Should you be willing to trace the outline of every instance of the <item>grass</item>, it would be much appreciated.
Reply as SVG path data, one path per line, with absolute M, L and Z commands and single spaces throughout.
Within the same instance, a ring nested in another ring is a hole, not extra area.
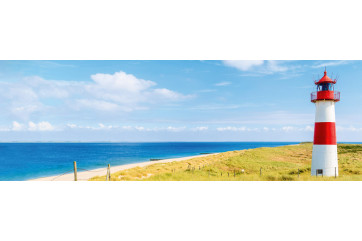
M 310 175 L 310 171 L 312 154 L 312 143 L 302 143 L 299 145 L 293 145 L 269 148 L 267 147 L 237 151 L 232 151 L 204 157 L 198 157 L 184 161 L 167 163 L 159 163 L 143 167 L 138 167 L 113 173 L 111 176 L 111 181 L 219 181 L 322 181 L 358 181 L 362 181 L 362 145 L 356 144 L 338 144 L 339 170 L 339 177 L 315 177 Z M 90 179 L 92 181 L 104 181 L 106 176 L 98 176 Z

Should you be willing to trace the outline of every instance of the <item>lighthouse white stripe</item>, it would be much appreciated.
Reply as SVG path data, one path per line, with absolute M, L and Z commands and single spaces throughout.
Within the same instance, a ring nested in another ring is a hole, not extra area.
M 338 177 L 338 164 L 337 149 L 337 145 L 313 145 L 312 163 L 311 172 L 312 175 L 316 175 L 316 170 L 319 169 L 323 169 L 323 175 L 326 176 L 334 176 L 335 174 L 335 166 L 336 168 L 336 173 Z
M 316 102 L 316 111 L 315 122 L 335 122 L 335 102 L 330 100 L 321 100 Z

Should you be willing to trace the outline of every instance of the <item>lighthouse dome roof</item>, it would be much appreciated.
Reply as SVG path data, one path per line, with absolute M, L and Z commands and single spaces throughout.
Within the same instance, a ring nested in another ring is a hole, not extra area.
M 327 72 L 325 69 L 324 74 L 324 75 L 319 81 L 315 82 L 316 85 L 324 83 L 331 83 L 335 84 L 336 82 L 336 80 L 333 80 L 327 76 Z

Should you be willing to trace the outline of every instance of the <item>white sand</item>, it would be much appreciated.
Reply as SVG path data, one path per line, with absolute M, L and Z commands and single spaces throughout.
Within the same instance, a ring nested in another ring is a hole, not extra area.
M 165 159 L 157 161 L 151 161 L 139 163 L 121 165 L 117 166 L 111 167 L 111 173 L 114 173 L 119 171 L 136 167 L 143 167 L 154 164 L 159 163 L 165 163 L 178 161 L 182 161 L 190 159 L 197 157 L 203 157 L 216 154 L 218 153 L 214 153 L 212 154 L 208 154 L 193 156 L 184 157 L 180 158 Z M 95 176 L 105 176 L 107 173 L 107 168 L 101 168 L 97 169 L 94 169 L 89 171 L 85 171 L 79 172 L 77 174 L 78 181 L 85 181 Z M 72 171 L 71 173 L 60 176 L 59 175 L 40 178 L 28 180 L 31 181 L 74 181 L 74 174 Z

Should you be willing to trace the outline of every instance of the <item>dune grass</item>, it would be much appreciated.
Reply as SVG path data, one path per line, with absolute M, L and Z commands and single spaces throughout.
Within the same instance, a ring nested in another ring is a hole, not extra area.
M 199 157 L 177 162 L 155 164 L 144 167 L 138 167 L 113 173 L 111 176 L 111 181 L 219 181 L 323 181 L 353 181 L 362 180 L 362 145 L 354 144 L 338 144 L 339 162 L 339 177 L 315 177 L 310 175 L 310 171 L 312 154 L 312 143 L 302 143 L 298 145 L 291 145 L 271 148 L 265 147 L 253 149 L 237 151 L 232 151 L 204 157 Z M 89 179 L 93 181 L 105 181 L 105 176 L 99 176 Z

